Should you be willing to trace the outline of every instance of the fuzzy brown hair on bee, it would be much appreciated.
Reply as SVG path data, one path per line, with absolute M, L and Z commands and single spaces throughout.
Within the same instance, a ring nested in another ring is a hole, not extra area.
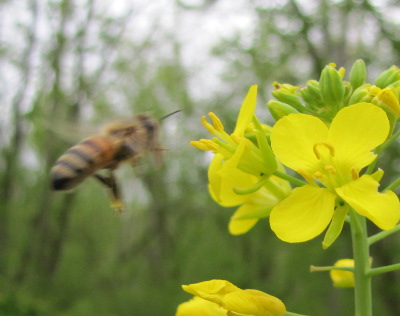
M 145 114 L 141 114 L 130 120 L 120 120 L 109 123 L 105 126 L 102 134 L 92 136 L 84 140 L 67 150 L 55 163 L 50 172 L 51 189 L 56 190 L 68 190 L 77 186 L 87 178 L 93 176 L 111 190 L 113 202 L 112 206 L 122 212 L 122 205 L 116 180 L 114 176 L 113 171 L 117 169 L 121 163 L 128 162 L 134 167 L 138 165 L 140 159 L 148 153 L 153 153 L 156 159 L 157 165 L 161 165 L 162 161 L 161 151 L 164 150 L 159 147 L 159 121 Z M 109 172 L 109 176 L 99 175 L 98 171 L 106 168 Z

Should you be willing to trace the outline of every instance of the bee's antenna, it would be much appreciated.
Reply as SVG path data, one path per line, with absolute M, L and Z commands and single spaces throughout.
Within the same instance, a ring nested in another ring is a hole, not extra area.
M 161 121 L 177 113 L 183 111 L 181 110 L 177 110 L 173 112 L 164 116 L 161 118 L 160 117 L 160 121 Z

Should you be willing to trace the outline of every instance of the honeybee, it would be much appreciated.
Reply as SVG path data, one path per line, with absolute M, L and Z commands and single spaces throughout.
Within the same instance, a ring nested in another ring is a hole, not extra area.
M 55 163 L 50 172 L 51 189 L 56 190 L 68 190 L 77 186 L 87 178 L 93 176 L 112 191 L 112 207 L 121 213 L 123 209 L 123 205 L 121 201 L 118 185 L 115 177 L 113 171 L 117 169 L 121 163 L 128 162 L 134 167 L 138 165 L 141 158 L 149 153 L 153 153 L 155 157 L 157 165 L 160 166 L 162 162 L 162 157 L 161 153 L 164 149 L 159 147 L 159 121 L 145 114 L 140 114 L 129 120 L 120 120 L 109 123 L 105 126 L 102 134 L 92 136 L 84 140 L 67 150 Z M 98 171 L 106 168 L 110 174 L 107 176 L 99 174 Z M 171 115 L 180 111 L 176 111 L 160 119 L 162 120 Z

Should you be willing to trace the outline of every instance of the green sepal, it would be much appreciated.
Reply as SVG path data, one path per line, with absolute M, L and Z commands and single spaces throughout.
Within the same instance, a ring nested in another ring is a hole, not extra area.
M 363 60 L 361 59 L 357 59 L 359 60 L 356 60 L 352 67 L 350 71 L 349 79 L 352 87 L 355 89 L 359 87 L 365 83 L 366 77 L 366 72 L 367 72 L 365 64 Z
M 270 175 L 274 173 L 277 169 L 277 164 L 275 156 L 265 136 L 261 131 L 257 131 L 256 134 L 258 145 L 263 157 L 265 165 L 268 166 L 268 171 L 269 171 L 268 175 Z
M 323 102 L 319 87 L 319 82 L 314 80 L 310 80 L 306 83 L 306 87 L 300 91 L 302 97 L 306 102 L 309 106 L 310 108 L 314 109 L 314 110 L 322 107 L 323 106 Z
M 348 204 L 343 204 L 345 205 L 341 205 L 337 206 L 333 215 L 332 220 L 326 233 L 323 241 L 322 244 L 323 249 L 326 249 L 333 244 L 333 243 L 337 238 L 340 234 L 342 230 L 344 224 L 349 208 Z

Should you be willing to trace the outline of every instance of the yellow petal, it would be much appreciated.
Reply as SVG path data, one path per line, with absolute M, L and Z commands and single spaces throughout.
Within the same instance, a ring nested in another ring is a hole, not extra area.
M 224 280 L 212 280 L 188 285 L 183 285 L 182 288 L 187 292 L 215 303 L 227 310 L 237 313 L 255 316 L 283 316 L 286 310 L 285 305 L 277 298 L 261 291 L 249 289 L 250 290 L 243 290 L 237 287 L 233 284 Z
M 242 219 L 240 218 L 246 216 L 247 214 L 251 214 L 256 212 L 259 211 L 260 207 L 262 208 L 262 205 L 246 204 L 245 204 L 238 208 L 238 209 L 234 214 L 231 219 L 229 223 L 229 232 L 233 235 L 238 235 L 246 233 L 256 224 L 259 219 L 260 218 L 256 218 Z M 267 211 L 264 212 L 267 213 Z
M 281 162 L 288 167 L 296 171 L 300 170 L 302 171 L 311 172 L 317 168 L 318 164 L 318 160 L 313 150 L 314 144 L 325 141 L 328 134 L 328 128 L 321 120 L 311 115 L 299 114 L 291 114 L 279 120 L 272 129 L 271 134 L 271 144 L 274 153 Z
M 383 193 L 378 192 L 379 183 L 370 176 L 368 175 L 363 175 L 362 177 L 343 186 L 336 189 L 337 194 L 341 197 L 357 212 L 361 215 L 366 217 L 377 225 L 380 229 L 387 230 L 392 228 L 399 222 L 400 216 L 400 204 L 397 195 L 391 191 L 387 191 Z
M 282 316 L 285 314 L 286 310 L 285 306 L 282 301 L 275 297 L 261 291 L 249 289 L 250 290 L 242 290 L 227 294 L 224 300 L 224 308 L 231 311 L 241 314 L 259 316 Z
M 200 297 L 216 303 L 223 306 L 223 299 L 226 294 L 241 290 L 233 284 L 228 281 L 224 280 L 214 279 L 215 280 L 206 281 L 188 285 L 182 285 L 183 290 L 189 293 Z
M 250 122 L 253 118 L 256 106 L 257 89 L 257 85 L 252 85 L 254 86 L 251 86 L 245 99 L 242 104 L 237 121 L 237 123 L 235 129 L 233 133 L 234 135 L 243 137 L 244 136 L 244 132 Z
M 199 297 L 195 297 L 189 301 L 183 303 L 179 305 L 175 316 L 226 316 L 228 311 L 221 307 L 217 304 L 201 298 Z
M 250 187 L 257 183 L 257 178 L 242 171 L 236 168 L 230 168 L 228 173 L 224 167 L 227 162 L 224 162 L 224 157 L 220 154 L 216 154 L 210 164 L 208 172 L 210 194 L 215 201 L 221 205 L 227 207 L 241 204 L 252 198 L 252 194 L 246 195 L 238 195 L 233 190 L 234 187 Z
M 330 276 L 335 287 L 354 287 L 355 282 L 354 279 L 354 273 L 350 271 L 338 270 L 331 270 L 330 272 Z M 352 259 L 340 259 L 333 265 L 336 267 L 354 267 L 354 260 Z
M 333 215 L 335 199 L 336 195 L 323 188 L 315 187 L 310 185 L 306 185 L 293 190 L 289 197 L 284 200 L 274 207 L 270 215 L 270 222 L 271 228 L 280 239 L 287 242 L 303 242 L 311 239 L 319 235 L 328 225 Z
M 328 139 L 335 149 L 335 160 L 340 168 L 343 167 L 347 171 L 354 168 L 357 172 L 372 162 L 375 156 L 371 151 L 385 141 L 388 135 L 390 126 L 385 112 L 375 105 L 368 103 L 359 103 L 346 107 L 339 111 L 333 120 L 329 130 Z

